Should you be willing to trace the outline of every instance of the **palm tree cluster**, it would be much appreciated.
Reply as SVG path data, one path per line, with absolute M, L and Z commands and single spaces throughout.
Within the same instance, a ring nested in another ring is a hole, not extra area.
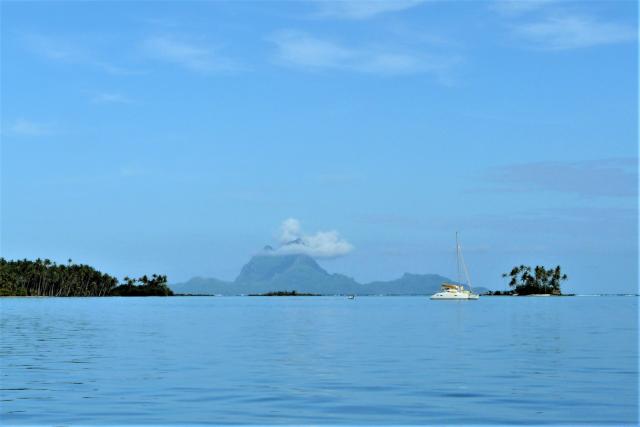
M 130 283 L 131 279 L 125 278 L 127 284 L 120 286 L 116 278 L 83 264 L 75 264 L 69 259 L 67 264 L 58 264 L 47 259 L 37 259 L 33 261 L 27 259 L 10 261 L 0 257 L 0 296 L 89 296 L 134 295 L 138 290 L 134 283 L 139 282 L 143 285 L 141 291 L 145 295 L 149 295 L 153 292 L 158 292 L 153 295 L 172 295 L 171 291 L 166 285 L 167 280 L 166 276 L 153 275 L 151 281 L 145 276 Z M 114 295 L 114 291 L 123 286 L 126 287 Z
M 167 275 L 161 275 L 153 274 L 151 278 L 145 275 L 137 279 L 126 277 L 124 279 L 125 283 L 114 288 L 111 292 L 111 296 L 172 296 L 173 294 L 172 290 L 167 285 Z
M 530 266 L 520 265 L 512 269 L 510 273 L 504 273 L 502 277 L 511 277 L 509 285 L 517 295 L 546 294 L 550 293 L 560 295 L 561 291 L 560 286 L 561 282 L 567 279 L 567 275 L 562 273 L 560 265 L 550 269 L 546 269 L 542 266 L 536 266 L 534 270 Z
M 100 272 L 87 265 L 79 264 L 72 264 L 70 259 L 68 264 L 57 264 L 47 259 L 43 260 L 39 258 L 34 261 L 26 260 L 8 261 L 0 257 L 0 294 L 9 295 L 42 296 L 101 296 L 108 295 L 118 282 L 116 278 Z

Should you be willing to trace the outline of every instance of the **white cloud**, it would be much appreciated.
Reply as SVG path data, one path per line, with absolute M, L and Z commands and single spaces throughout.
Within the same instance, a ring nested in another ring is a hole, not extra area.
M 280 240 L 281 246 L 274 250 L 273 254 L 305 254 L 317 258 L 333 258 L 345 255 L 349 253 L 353 250 L 353 246 L 347 241 L 341 237 L 337 231 L 319 231 L 313 234 L 305 234 L 302 229 L 300 222 L 296 219 L 290 218 L 281 223 L 280 236 Z
M 576 16 L 554 16 L 537 21 L 519 24 L 513 27 L 516 34 L 530 41 L 540 48 L 550 50 L 564 50 L 627 42 L 637 40 L 637 30 L 629 26 L 616 23 L 604 22 L 588 17 Z
M 555 0 L 498 0 L 491 5 L 492 9 L 502 14 L 512 16 L 521 15 L 538 10 L 552 3 Z
M 288 218 L 281 224 L 280 231 L 280 241 L 285 244 L 290 242 L 299 238 L 301 234 L 301 225 L 299 220 L 292 218 Z
M 346 65 L 353 61 L 355 53 L 351 50 L 329 41 L 318 39 L 299 32 L 289 31 L 279 32 L 273 39 L 278 50 L 277 54 L 279 59 L 286 64 L 308 67 L 331 68 L 338 68 Z
M 103 93 L 98 93 L 93 96 L 91 100 L 92 102 L 102 104 L 114 103 L 117 104 L 129 104 L 133 102 L 129 97 L 125 95 L 120 93 L 102 92 Z
M 285 65 L 311 69 L 328 69 L 387 75 L 430 73 L 443 77 L 448 69 L 460 60 L 455 57 L 440 57 L 430 56 L 423 53 L 401 49 L 390 49 L 386 47 L 367 46 L 361 47 L 349 47 L 336 42 L 312 36 L 305 33 L 294 31 L 281 31 L 271 38 L 276 47 L 276 57 L 279 62 Z
M 206 73 L 218 71 L 229 71 L 237 68 L 237 64 L 233 61 L 217 53 L 215 48 L 198 44 L 171 36 L 159 36 L 148 38 L 141 44 L 147 55 L 154 59 L 172 63 L 191 70 Z
M 328 18 L 361 20 L 375 17 L 386 13 L 403 11 L 418 6 L 427 0 L 325 0 L 317 2 L 318 10 L 318 16 Z
M 53 133 L 51 125 L 47 124 L 39 123 L 24 119 L 21 118 L 16 120 L 11 124 L 7 128 L 10 133 L 21 136 L 41 136 L 48 135 Z
M 636 41 L 637 37 L 637 28 L 631 25 L 613 22 L 607 22 L 593 17 L 579 14 L 575 7 L 570 8 L 564 7 L 569 3 L 555 0 L 498 0 L 491 4 L 491 8 L 511 21 L 510 28 L 516 36 L 528 41 L 532 47 L 544 50 L 565 50 Z

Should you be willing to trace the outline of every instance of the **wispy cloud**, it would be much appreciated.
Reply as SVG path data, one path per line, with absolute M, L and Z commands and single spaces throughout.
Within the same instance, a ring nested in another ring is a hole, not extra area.
M 452 66 L 460 61 L 457 57 L 430 56 L 424 53 L 406 49 L 391 49 L 387 47 L 369 46 L 350 47 L 330 40 L 312 36 L 303 32 L 293 31 L 281 31 L 271 38 L 276 47 L 276 60 L 285 65 L 309 69 L 328 69 L 387 75 L 431 73 L 443 77 Z
M 303 232 L 300 222 L 296 219 L 290 218 L 281 223 L 279 240 L 281 245 L 277 248 L 269 252 L 274 255 L 291 254 L 305 254 L 317 258 L 333 258 L 345 255 L 349 253 L 353 250 L 353 245 L 340 236 L 338 232 L 334 230 L 330 231 L 320 231 L 310 234 Z
M 579 162 L 546 162 L 526 163 L 495 168 L 484 177 L 494 185 L 494 190 L 505 191 L 542 191 L 566 193 L 592 197 L 598 196 L 621 197 L 638 197 L 638 158 L 621 158 Z
M 523 211 L 495 214 L 477 214 L 457 220 L 470 229 L 477 230 L 484 230 L 493 234 L 500 234 L 520 237 L 515 240 L 511 239 L 494 250 L 502 252 L 545 252 L 569 248 L 573 251 L 602 251 L 609 252 L 613 246 L 618 250 L 632 250 L 637 252 L 638 208 L 604 207 L 573 207 L 553 208 L 542 205 L 539 209 L 533 208 Z
M 92 103 L 103 104 L 129 104 L 133 102 L 133 100 L 127 96 L 121 93 L 113 92 L 102 92 L 94 95 L 91 99 Z
M 320 39 L 309 36 L 303 33 L 291 31 L 282 31 L 275 35 L 272 39 L 277 48 L 277 58 L 286 64 L 314 68 L 336 68 L 348 66 L 353 61 L 355 53 L 352 50 L 330 41 Z
M 637 29 L 619 23 L 607 22 L 584 16 L 553 16 L 536 21 L 518 24 L 513 26 L 514 33 L 532 43 L 534 47 L 549 50 L 564 50 L 627 42 L 637 40 Z
M 87 46 L 82 42 L 61 37 L 32 33 L 22 36 L 27 47 L 37 55 L 51 61 L 64 62 L 72 64 L 79 64 L 100 69 L 110 74 L 119 75 L 140 74 L 140 71 L 132 70 L 102 59 L 97 52 L 98 48 Z
M 39 34 L 25 34 L 24 39 L 33 52 L 38 54 L 43 57 L 53 60 L 70 61 L 77 61 L 87 55 L 82 49 L 66 40 L 65 40 L 51 36 L 46 36 Z
M 224 71 L 230 71 L 239 68 L 237 63 L 219 52 L 220 48 L 186 40 L 178 37 L 165 35 L 161 36 L 150 37 L 143 41 L 142 45 L 143 49 L 149 57 L 157 60 L 172 63 L 190 70 L 206 73 Z
M 532 12 L 540 9 L 552 3 L 555 0 L 498 0 L 490 4 L 490 7 L 495 11 L 504 15 L 511 16 L 516 16 Z
M 315 3 L 318 9 L 317 16 L 325 18 L 346 19 L 360 20 L 372 18 L 386 13 L 403 11 L 418 6 L 427 0 L 321 0 Z
M 13 134 L 19 136 L 29 136 L 27 137 L 42 136 L 49 135 L 53 133 L 53 128 L 50 124 L 40 123 L 25 119 L 21 118 L 17 119 L 6 127 L 8 133 Z
M 587 15 L 575 8 L 566 8 L 566 2 L 551 0 L 500 0 L 491 4 L 491 8 L 506 18 L 509 22 L 508 26 L 516 37 L 529 43 L 529 47 L 543 50 L 558 51 L 629 42 L 637 40 L 637 29 L 631 25 L 615 22 L 610 22 Z

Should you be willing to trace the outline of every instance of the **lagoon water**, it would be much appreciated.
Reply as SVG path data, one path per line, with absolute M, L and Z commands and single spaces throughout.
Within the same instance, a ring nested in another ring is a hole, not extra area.
M 634 297 L 594 297 L 538 298 L 483 297 L 478 301 L 431 301 L 425 297 L 363 297 L 352 300 L 335 297 L 186 297 L 174 298 L 0 298 L 0 423 L 5 425 L 144 424 L 470 424 L 638 424 L 638 299 Z

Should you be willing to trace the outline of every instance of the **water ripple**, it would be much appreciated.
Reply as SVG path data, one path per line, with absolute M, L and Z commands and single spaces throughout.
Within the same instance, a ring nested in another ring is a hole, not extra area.
M 570 298 L 554 301 L 485 298 L 473 304 L 437 304 L 425 298 L 388 298 L 360 298 L 346 306 L 342 298 L 284 299 L 223 298 L 127 299 L 0 299 L 0 371 L 2 422 L 6 424 L 86 424 L 98 419 L 107 424 L 196 424 L 200 423 L 285 424 L 530 424 L 638 423 L 637 298 Z

